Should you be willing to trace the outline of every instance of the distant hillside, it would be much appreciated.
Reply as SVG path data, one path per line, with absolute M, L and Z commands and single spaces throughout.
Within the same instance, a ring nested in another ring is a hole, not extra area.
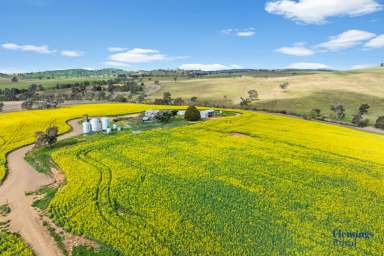
M 83 69 L 77 69 L 57 70 L 40 72 L 26 73 L 19 75 L 24 79 L 35 79 L 52 78 L 69 78 L 82 77 L 103 76 L 112 76 L 117 74 L 126 73 L 128 73 L 125 71 L 120 69 L 116 69 L 110 68 L 108 69 L 93 70 Z
M 173 98 L 189 99 L 196 96 L 201 103 L 228 104 L 233 103 L 238 105 L 241 97 L 247 98 L 249 90 L 257 90 L 259 99 L 252 104 L 261 109 L 276 111 L 286 111 L 301 114 L 305 114 L 316 108 L 327 114 L 331 114 L 331 105 L 340 104 L 345 105 L 348 120 L 356 113 L 359 106 L 366 103 L 371 106 L 368 116 L 372 122 L 379 116 L 384 115 L 384 67 L 371 69 L 340 72 L 320 71 L 314 72 L 283 71 L 247 72 L 243 76 L 215 77 L 212 72 L 207 76 L 201 76 L 196 78 L 160 81 L 160 88 L 148 97 L 152 99 L 161 98 L 165 92 L 170 92 Z M 284 84 L 288 84 L 285 89 L 280 86 Z M 147 81 L 146 85 L 151 86 Z
M 8 78 L 6 79 L 10 78 L 10 76 L 6 74 L 0 73 L 0 78 Z

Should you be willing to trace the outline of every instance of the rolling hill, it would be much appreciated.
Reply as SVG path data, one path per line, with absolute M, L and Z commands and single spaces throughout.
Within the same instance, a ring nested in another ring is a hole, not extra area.
M 149 97 L 153 99 L 161 97 L 164 92 L 171 92 L 173 98 L 180 97 L 187 99 L 194 96 L 203 99 L 218 101 L 224 101 L 224 96 L 237 105 L 240 101 L 240 97 L 247 97 L 247 92 L 253 89 L 257 90 L 259 94 L 259 100 L 253 104 L 260 108 L 276 111 L 287 111 L 301 114 L 308 113 L 315 108 L 319 108 L 325 113 L 329 113 L 331 104 L 342 104 L 346 107 L 349 118 L 357 109 L 362 104 L 367 103 L 371 106 L 369 118 L 374 119 L 378 116 L 384 114 L 384 68 L 371 69 L 342 72 L 324 72 L 312 74 L 301 74 L 292 76 L 262 77 L 247 76 L 224 78 L 211 78 L 189 79 L 174 81 L 161 81 L 161 89 Z M 289 83 L 288 87 L 285 91 L 279 87 L 284 83 Z

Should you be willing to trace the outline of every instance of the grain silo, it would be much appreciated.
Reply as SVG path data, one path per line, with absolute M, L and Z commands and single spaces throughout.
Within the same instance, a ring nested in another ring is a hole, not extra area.
M 90 123 L 92 132 L 97 132 L 101 131 L 101 124 L 99 119 L 95 118 L 94 118 L 90 120 Z
M 105 131 L 109 128 L 110 124 L 110 119 L 106 117 L 102 117 L 104 118 L 101 118 L 101 127 L 103 131 Z
M 91 133 L 91 124 L 88 122 L 83 122 L 82 124 L 82 128 L 83 134 L 87 134 Z

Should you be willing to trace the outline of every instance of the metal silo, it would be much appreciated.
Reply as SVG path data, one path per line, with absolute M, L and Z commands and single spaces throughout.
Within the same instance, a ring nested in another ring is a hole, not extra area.
M 102 117 L 104 118 L 101 118 L 101 126 L 102 130 L 106 131 L 109 127 L 110 125 L 110 119 L 106 117 Z
M 101 131 L 101 124 L 99 119 L 95 118 L 94 118 L 90 120 L 90 123 L 92 132 L 97 132 Z
M 82 124 L 82 128 L 83 134 L 89 134 L 91 131 L 91 124 L 88 122 L 83 122 Z

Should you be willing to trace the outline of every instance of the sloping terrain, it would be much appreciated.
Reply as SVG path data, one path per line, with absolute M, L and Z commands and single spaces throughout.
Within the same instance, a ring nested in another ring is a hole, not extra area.
M 71 147 L 57 150 L 53 153 L 53 158 L 67 176 L 67 183 L 56 195 L 50 205 L 49 212 L 54 221 L 69 231 L 104 242 L 127 255 L 188 255 L 193 254 L 232 255 L 293 255 L 379 255 L 383 250 L 383 221 L 384 193 L 382 184 L 384 180 L 384 137 L 336 126 L 272 115 L 247 112 L 240 116 L 213 120 L 190 126 L 164 130 L 153 130 L 139 134 L 123 133 L 113 136 L 89 136 L 85 141 Z M 334 245 L 333 230 L 373 233 L 372 239 L 358 239 L 356 248 Z
M 371 69 L 347 72 L 329 72 L 281 77 L 256 77 L 248 76 L 228 78 L 211 78 L 191 79 L 175 81 L 165 81 L 161 82 L 161 89 L 150 97 L 153 98 L 161 98 L 163 93 L 168 91 L 172 93 L 173 98 L 181 97 L 187 99 L 195 96 L 201 99 L 208 99 L 225 102 L 224 97 L 236 104 L 240 102 L 240 97 L 248 97 L 248 90 L 257 90 L 259 96 L 259 100 L 253 104 L 261 108 L 272 110 L 287 111 L 300 114 L 309 113 L 312 109 L 317 108 L 321 109 L 325 113 L 330 112 L 331 105 L 336 104 L 343 104 L 346 108 L 349 118 L 355 113 L 360 105 L 366 103 L 371 106 L 369 117 L 373 123 L 377 117 L 384 114 L 383 106 L 384 102 L 384 68 L 378 68 L 376 69 Z M 288 83 L 287 89 L 281 89 L 280 84 Z

